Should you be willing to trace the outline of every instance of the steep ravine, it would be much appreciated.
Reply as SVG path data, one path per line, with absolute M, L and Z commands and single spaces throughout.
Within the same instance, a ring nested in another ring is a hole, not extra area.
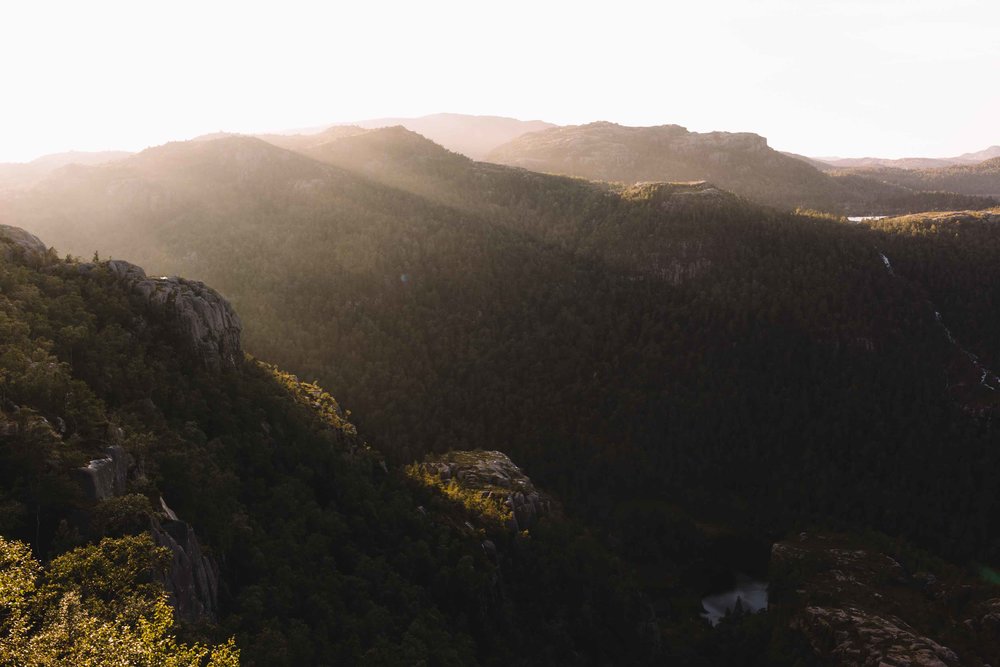
M 983 365 L 977 355 L 967 349 L 958 341 L 945 323 L 939 310 L 934 303 L 928 300 L 927 305 L 933 312 L 935 320 L 949 342 L 958 351 L 969 361 L 979 376 L 979 384 L 988 390 L 995 392 L 1000 386 L 1000 377 L 990 369 Z M 894 277 L 898 277 L 893 268 L 890 259 L 879 249 L 879 255 L 888 274 Z

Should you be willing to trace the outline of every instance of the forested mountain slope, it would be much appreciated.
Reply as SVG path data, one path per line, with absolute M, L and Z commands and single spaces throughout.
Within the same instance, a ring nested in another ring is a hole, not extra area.
M 148 278 L 140 268 L 122 261 L 80 263 L 60 260 L 26 231 L 0 226 L 0 534 L 0 566 L 5 587 L 0 593 L 0 658 L 21 665 L 92 659 L 103 665 L 111 631 L 122 644 L 116 659 L 146 651 L 129 664 L 162 665 L 167 658 L 144 644 L 170 632 L 193 638 L 235 635 L 243 664 L 524 664 L 642 662 L 657 649 L 651 619 L 618 562 L 581 528 L 560 518 L 533 522 L 530 535 L 491 525 L 433 489 L 389 467 L 362 441 L 335 401 L 321 389 L 241 354 L 239 319 L 213 289 L 184 279 Z M 65 625 L 43 625 L 42 607 L 24 606 L 38 567 L 18 541 L 28 544 L 47 563 L 42 600 L 59 592 L 70 606 L 80 601 L 103 629 L 91 628 L 93 645 L 65 636 Z M 235 664 L 231 645 L 216 648 L 214 666 Z M 168 592 L 176 619 L 160 600 Z M 143 633 L 140 617 L 156 623 Z
M 816 524 L 880 529 L 958 559 L 998 560 L 997 499 L 989 489 L 1000 464 L 992 423 L 968 413 L 983 401 L 951 390 L 948 379 L 956 354 L 921 286 L 885 265 L 886 238 L 861 225 L 763 208 L 708 184 L 654 184 L 614 187 L 469 161 L 404 130 L 347 131 L 289 151 L 246 136 L 168 145 L 111 166 L 70 170 L 0 206 L 4 218 L 60 240 L 78 255 L 135 256 L 156 272 L 205 279 L 233 301 L 245 324 L 247 349 L 336 390 L 361 430 L 393 463 L 408 464 L 431 452 L 478 449 L 505 451 L 562 501 L 567 514 L 594 527 L 637 567 L 659 610 L 665 647 L 695 664 L 713 664 L 696 646 L 712 645 L 697 617 L 697 593 L 744 552 L 725 540 L 762 544 L 799 526 Z
M 880 243 L 892 260 L 897 273 L 920 287 L 933 303 L 955 335 L 990 368 L 1000 368 L 1000 318 L 997 313 L 1000 302 L 1000 208 L 986 211 L 929 213 L 866 222 L 880 235 Z
M 543 172 L 570 175 L 594 180 L 623 182 L 708 180 L 721 187 L 762 203 L 783 208 L 805 208 L 849 215 L 858 215 L 940 209 L 986 207 L 989 203 L 965 196 L 942 193 L 919 193 L 910 188 L 862 178 L 846 180 L 832 178 L 807 162 L 771 149 L 763 137 L 749 133 L 693 133 L 680 126 L 628 127 L 605 122 L 555 128 L 522 136 L 490 152 L 486 160 Z
M 845 169 L 833 173 L 837 178 L 858 177 L 877 180 L 888 184 L 923 190 L 943 190 L 970 195 L 988 196 L 994 198 L 1000 197 L 1000 156 L 971 165 L 959 165 L 930 169 L 866 168 Z

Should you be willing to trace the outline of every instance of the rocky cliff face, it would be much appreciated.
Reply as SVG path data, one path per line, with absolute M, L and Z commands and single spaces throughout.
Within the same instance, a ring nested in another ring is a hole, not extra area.
M 507 524 L 510 529 L 516 531 L 530 528 L 539 518 L 552 512 L 553 506 L 552 500 L 536 489 L 529 478 L 502 451 L 453 451 L 418 464 L 418 469 L 442 486 L 455 485 L 459 491 L 496 505 L 503 514 L 508 515 Z
M 122 261 L 107 262 L 106 268 L 140 305 L 140 309 L 166 324 L 206 367 L 215 369 L 240 363 L 243 357 L 240 340 L 241 323 L 226 300 L 202 283 L 176 278 L 150 279 L 140 267 Z M 203 551 L 192 527 L 180 519 L 162 502 L 163 514 L 151 514 L 149 528 L 155 543 L 170 550 L 174 560 L 164 583 L 179 616 L 190 621 L 215 619 L 218 591 L 218 566 Z M 127 493 L 130 480 L 142 477 L 142 471 L 124 446 L 121 429 L 109 424 L 104 455 L 75 470 L 75 475 L 86 501 L 95 504 Z M 86 275 L 99 270 L 97 263 L 57 263 L 40 239 L 21 229 L 0 224 L 0 256 L 6 260 L 53 271 L 72 271 Z M 51 439 L 59 440 L 66 427 L 60 418 L 54 426 L 43 417 L 18 410 L 15 419 L 0 411 L 0 435 L 13 436 L 25 430 L 44 429 Z
M 121 445 L 114 445 L 106 449 L 107 456 L 89 461 L 88 465 L 77 470 L 83 491 L 90 500 L 95 502 L 124 494 L 126 490 L 127 481 L 131 458 Z
M 230 304 L 214 290 L 199 282 L 176 277 L 149 278 L 142 268 L 121 260 L 111 260 L 106 267 L 146 310 L 153 313 L 170 327 L 206 367 L 214 370 L 239 364 L 243 358 L 241 343 L 242 323 Z M 80 270 L 92 270 L 93 265 L 80 265 Z
M 155 544 L 168 549 L 172 555 L 172 562 L 163 582 L 177 615 L 187 621 L 216 620 L 218 593 L 218 566 L 213 559 L 205 555 L 192 526 L 179 518 L 160 498 L 162 512 L 149 515 L 149 529 Z M 88 465 L 76 470 L 77 478 L 86 497 L 92 504 L 125 494 L 130 480 L 144 477 L 143 472 L 121 444 L 113 444 L 106 449 L 107 456 L 90 461 Z M 119 442 L 120 432 L 117 427 L 109 426 L 109 438 Z
M 179 617 L 192 622 L 205 619 L 216 620 L 219 582 L 219 569 L 216 562 L 204 554 L 194 530 L 188 523 L 180 520 L 161 498 L 163 518 L 151 517 L 151 533 L 156 544 L 169 550 L 172 555 L 171 567 L 164 583 L 176 613 Z
M 20 261 L 35 265 L 43 262 L 48 255 L 47 248 L 41 240 L 21 228 L 0 224 L 0 257 L 10 261 Z
M 175 333 L 180 341 L 209 369 L 216 370 L 241 363 L 243 356 L 241 342 L 242 322 L 226 299 L 203 283 L 176 277 L 149 278 L 142 268 L 123 260 L 113 260 L 106 263 L 106 268 L 133 297 L 144 311 L 153 315 Z M 47 249 L 40 239 L 20 228 L 0 224 L 0 257 L 38 267 L 52 262 Z M 53 264 L 52 270 L 69 270 L 84 274 L 92 273 L 99 268 L 96 263 L 78 263 L 67 265 Z
M 777 543 L 772 547 L 772 613 L 787 616 L 789 626 L 804 637 L 818 657 L 845 666 L 913 665 L 943 667 L 995 664 L 1000 655 L 996 632 L 1000 599 L 989 597 L 997 592 L 978 581 L 964 578 L 960 571 L 933 573 L 918 569 L 904 557 L 900 560 L 848 536 L 803 534 L 796 538 Z

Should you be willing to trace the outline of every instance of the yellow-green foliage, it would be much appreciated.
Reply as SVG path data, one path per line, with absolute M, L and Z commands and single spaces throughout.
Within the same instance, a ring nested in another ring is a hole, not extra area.
M 260 367 L 272 375 L 299 403 L 308 407 L 317 413 L 323 421 L 334 428 L 352 436 L 357 436 L 356 427 L 346 419 L 350 412 L 342 412 L 338 402 L 316 383 L 310 383 L 302 382 L 297 376 L 283 371 L 273 365 L 258 360 L 254 360 Z
M 80 548 L 62 555 L 45 569 L 32 555 L 27 544 L 0 538 L 0 665 L 24 667 L 67 665 L 82 667 L 102 667 L 112 665 L 162 667 L 234 667 L 239 664 L 239 652 L 232 639 L 218 646 L 180 643 L 173 635 L 173 614 L 162 588 L 152 578 L 148 568 L 169 558 L 164 549 L 154 547 L 149 536 L 103 539 L 100 544 Z
M 407 466 L 406 471 L 408 476 L 427 486 L 438 490 L 448 498 L 463 505 L 467 510 L 478 516 L 488 523 L 504 527 L 512 517 L 512 511 L 506 503 L 508 491 L 495 487 L 497 492 L 487 498 L 486 493 L 494 489 L 490 487 L 473 488 L 463 487 L 455 478 L 446 481 L 441 479 L 435 472 L 418 463 Z

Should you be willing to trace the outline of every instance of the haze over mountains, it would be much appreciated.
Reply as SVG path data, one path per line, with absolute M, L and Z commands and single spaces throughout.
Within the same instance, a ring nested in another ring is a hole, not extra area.
M 994 158 L 1000 157 L 1000 146 L 992 146 L 981 151 L 966 153 L 952 158 L 905 158 L 891 159 L 867 157 L 863 158 L 846 158 L 828 157 L 812 158 L 818 161 L 840 168 L 882 167 L 906 169 L 922 169 L 944 167 L 959 165 L 973 165 Z
M 765 138 L 749 133 L 693 133 L 680 126 L 633 128 L 602 122 L 579 126 L 561 127 L 524 135 L 491 151 L 488 160 L 545 172 L 566 174 L 590 179 L 631 183 L 646 181 L 706 180 L 760 202 L 784 208 L 805 208 L 854 215 L 938 209 L 977 207 L 973 199 L 919 191 L 913 188 L 866 178 L 865 174 L 827 175 L 810 163 L 771 149 Z M 978 206 L 992 205 L 992 200 L 983 200 Z
M 72 164 L 85 165 L 98 165 L 127 157 L 131 153 L 122 151 L 85 152 L 75 151 L 46 155 L 27 163 L 0 163 L 0 189 L 29 185 L 43 178 L 56 169 Z
M 40 181 L 0 193 L 0 223 L 25 228 L 59 253 L 5 227 L 0 238 L 0 327 L 10 342 L 0 355 L 0 432 L 21 454 L 6 461 L 0 527 L 54 551 L 168 521 L 160 495 L 192 526 L 219 570 L 214 642 L 233 634 L 247 664 L 577 664 L 788 665 L 934 659 L 947 666 L 995 662 L 999 592 L 986 573 L 1000 565 L 998 397 L 1000 210 L 989 197 L 996 161 L 936 170 L 853 170 L 831 173 L 774 150 L 758 134 L 693 133 L 674 125 L 638 128 L 602 123 L 528 131 L 503 119 L 435 118 L 452 129 L 435 139 L 402 127 L 337 126 L 312 134 L 223 135 L 167 144 L 107 163 L 54 168 Z M 105 452 L 109 422 L 126 430 L 121 446 L 136 460 L 123 495 L 97 499 L 74 496 L 73 472 Z M 770 581 L 770 610 L 762 615 L 732 613 L 715 629 L 700 617 L 702 595 L 732 589 L 740 574 Z M 855 225 L 841 214 L 910 213 Z M 460 153 L 460 141 L 479 150 L 502 139 L 481 162 Z M 192 349 L 236 359 L 203 368 Z M 237 321 L 248 360 L 232 354 L 232 329 Z M 44 469 L 45 493 L 21 482 Z M 32 450 L 68 453 L 50 466 Z M 73 516 L 96 517 L 73 538 Z M 94 261 L 59 260 L 64 252 Z
M 538 120 L 527 121 L 495 116 L 471 116 L 459 114 L 442 113 L 416 118 L 390 118 L 374 119 L 350 123 L 352 125 L 369 129 L 399 125 L 424 136 L 449 149 L 476 160 L 485 159 L 489 152 L 498 146 L 527 133 L 555 127 L 553 124 Z
M 902 160 L 813 158 L 771 150 L 765 138 L 751 133 L 690 133 L 678 126 L 632 128 L 601 122 L 580 126 L 560 127 L 541 121 L 523 121 L 511 118 L 443 113 L 413 118 L 381 118 L 322 128 L 258 135 L 275 144 L 289 147 L 313 141 L 304 137 L 350 132 L 352 127 L 371 129 L 400 125 L 454 152 L 468 157 L 591 179 L 627 182 L 708 180 L 765 203 L 786 208 L 802 207 L 853 215 L 880 214 L 988 206 L 996 192 L 990 180 L 981 179 L 974 185 L 928 174 L 919 179 L 911 174 L 889 174 L 865 170 L 879 168 L 914 170 L 960 165 L 973 166 L 1000 153 L 997 147 L 952 158 L 909 158 Z M 88 153 L 75 152 L 45 156 L 30 163 L 0 165 L 0 187 L 17 187 L 34 183 L 55 169 L 70 164 L 96 164 L 128 156 L 126 152 Z M 982 201 L 945 194 L 929 195 L 928 190 L 988 197 Z M 798 162 L 805 162 L 831 177 L 803 168 Z M 229 136 L 224 132 L 201 136 L 199 140 Z M 556 141 L 551 150 L 545 144 Z
M 947 190 L 953 192 L 997 198 L 1000 194 L 1000 158 L 992 158 L 973 164 L 948 166 L 931 169 L 903 169 L 884 167 L 873 167 L 839 170 L 833 173 L 838 175 L 859 176 L 863 178 L 876 179 L 884 183 L 921 190 Z

